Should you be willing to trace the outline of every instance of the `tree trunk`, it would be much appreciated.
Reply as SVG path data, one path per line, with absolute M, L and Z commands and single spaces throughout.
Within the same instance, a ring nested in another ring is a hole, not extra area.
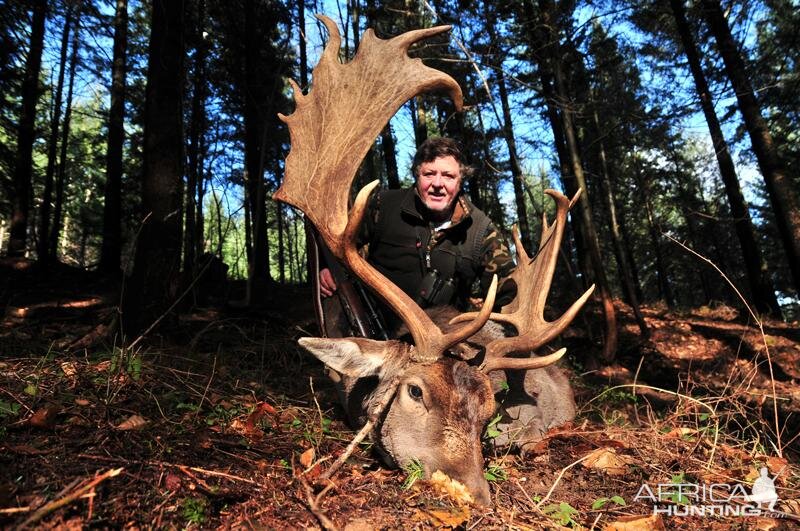
M 721 8 L 719 0 L 701 0 L 704 17 L 716 41 L 732 86 L 762 174 L 764 179 L 794 281 L 795 288 L 800 294 L 800 201 L 791 179 L 779 157 L 767 124 L 763 117 L 751 84 L 747 76 L 745 65 Z
M 266 196 L 264 178 L 264 146 L 267 132 L 264 126 L 265 118 L 259 108 L 258 94 L 262 92 L 259 87 L 261 77 L 258 69 L 260 48 L 257 37 L 255 0 L 245 0 L 245 66 L 244 123 L 246 182 L 248 193 L 252 238 L 251 258 L 249 263 L 248 288 L 254 288 L 253 283 L 257 284 L 259 288 L 269 280 L 269 262 L 267 242 L 267 229 L 265 205 Z
M 570 166 L 569 170 L 577 185 L 582 191 L 578 204 L 583 239 L 597 286 L 605 318 L 606 334 L 602 355 L 604 362 L 609 363 L 613 361 L 617 347 L 617 332 L 616 315 L 611 294 L 604 270 L 598 237 L 594 227 L 591 207 L 573 120 L 570 99 L 567 94 L 565 78 L 563 72 L 556 33 L 551 33 L 548 42 L 552 43 L 550 47 L 550 67 L 553 74 L 555 96 L 560 106 L 560 115 L 564 133 L 566 153 Z M 554 6 L 549 0 L 539 0 L 543 26 L 552 30 Z
M 285 232 L 285 227 L 284 210 L 281 203 L 276 202 L 275 204 L 278 238 L 278 260 L 279 282 L 285 285 L 286 277 L 285 271 L 286 263 Z
M 299 37 L 300 65 L 299 63 L 300 77 L 300 86 L 303 91 L 307 90 L 308 84 L 307 47 L 305 31 L 305 0 L 297 0 L 298 13 Z
M 112 70 L 111 101 L 109 116 L 106 165 L 107 171 L 104 195 L 103 228 L 100 267 L 103 272 L 115 275 L 119 273 L 122 247 L 121 218 L 121 187 L 123 167 L 124 123 L 125 110 L 127 59 L 127 27 L 128 21 L 127 0 L 117 0 L 114 24 L 113 63 Z
M 637 300 L 643 302 L 644 300 L 639 273 L 639 268 L 634 254 L 633 253 L 630 233 L 627 225 L 625 213 L 618 202 L 615 202 L 615 210 L 619 211 L 618 221 L 623 247 L 625 259 L 629 266 L 635 289 Z
M 735 230 L 738 238 L 748 280 L 750 294 L 758 311 L 781 319 L 781 313 L 767 266 L 760 249 L 748 208 L 737 177 L 735 167 L 714 108 L 709 88 L 701 66 L 700 56 L 694 42 L 686 16 L 683 0 L 670 0 L 678 31 L 692 73 L 702 109 L 709 129 L 722 179 L 733 217 Z
M 69 2 L 65 16 L 61 42 L 58 78 L 53 104 L 53 108 L 50 126 L 50 136 L 48 146 L 47 162 L 42 202 L 40 207 L 37 249 L 38 261 L 45 268 L 49 261 L 49 250 L 48 239 L 50 227 L 50 216 L 52 204 L 53 185 L 57 154 L 59 125 L 61 116 L 64 79 L 67 68 L 67 56 L 70 42 L 69 37 L 72 24 L 73 4 Z
M 57 259 L 58 238 L 61 230 L 62 215 L 64 204 L 64 191 L 66 184 L 68 159 L 67 154 L 71 124 L 72 104 L 74 85 L 80 42 L 79 38 L 81 13 L 79 6 L 75 18 L 75 27 L 72 33 L 72 47 L 69 68 L 69 77 L 67 95 L 65 103 L 66 107 L 63 126 L 60 150 L 60 158 L 56 183 L 56 193 L 52 226 L 49 235 L 49 256 L 53 259 Z
M 395 141 L 391 126 L 391 123 L 387 123 L 381 133 L 381 142 L 387 178 L 387 187 L 390 189 L 400 189 L 400 184 L 398 168 L 396 157 L 396 148 Z
M 660 242 L 660 236 L 653 210 L 649 183 L 646 177 L 642 176 L 637 154 L 633 154 L 634 173 L 642 198 L 644 204 L 649 234 L 656 261 L 656 270 L 659 288 L 659 295 L 671 309 L 675 305 L 675 300 L 671 288 L 668 276 L 666 263 Z
M 198 184 L 202 177 L 201 137 L 205 134 L 205 107 L 206 81 L 205 66 L 207 49 L 203 35 L 205 22 L 205 0 L 200 0 L 197 4 L 197 26 L 195 30 L 195 39 L 197 43 L 194 60 L 193 85 L 189 131 L 187 184 L 185 198 L 186 205 L 185 212 L 184 254 L 183 268 L 185 273 L 194 276 L 195 265 L 199 257 L 197 239 L 203 237 L 198 235 L 198 228 L 200 224 L 196 214 L 198 210 Z
M 26 252 L 32 181 L 33 161 L 33 147 L 35 132 L 36 107 L 39 93 L 39 77 L 44 39 L 47 0 L 34 0 L 33 7 L 30 42 L 21 89 L 22 101 L 18 130 L 16 166 L 14 173 L 14 194 L 11 202 L 12 211 L 9 240 L 7 249 L 9 256 L 16 257 L 24 256 Z
M 593 109 L 592 116 L 595 132 L 597 136 L 598 153 L 600 161 L 600 187 L 603 194 L 608 212 L 608 225 L 618 269 L 620 283 L 628 303 L 632 309 L 643 339 L 649 339 L 650 333 L 640 308 L 631 273 L 625 258 L 615 204 L 615 195 L 610 175 L 598 117 L 596 109 Z
M 427 138 L 427 117 L 423 99 L 422 96 L 416 96 L 409 101 L 411 108 L 412 123 L 413 123 L 415 137 L 416 147 L 419 147 Z
M 524 179 L 522 168 L 519 160 L 513 126 L 502 59 L 498 65 L 497 84 L 501 102 L 503 117 L 502 128 L 508 151 L 519 228 L 522 240 L 528 245 L 530 250 L 535 248 L 532 238 L 525 202 Z M 483 3 L 486 26 L 492 48 L 497 50 L 499 45 L 493 18 L 489 12 L 486 0 Z
M 160 316 L 176 298 L 181 258 L 181 222 L 183 161 L 182 96 L 184 81 L 183 3 L 166 0 L 153 0 L 144 121 L 142 208 L 145 216 L 136 248 L 133 273 L 123 301 L 122 325 L 124 333 L 129 339 Z

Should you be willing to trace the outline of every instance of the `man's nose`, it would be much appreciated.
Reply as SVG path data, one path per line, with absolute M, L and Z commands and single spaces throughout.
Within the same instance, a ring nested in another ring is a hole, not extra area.
M 442 182 L 442 178 L 441 174 L 435 174 L 433 177 L 432 181 L 432 185 L 436 187 L 440 187 L 444 184 Z

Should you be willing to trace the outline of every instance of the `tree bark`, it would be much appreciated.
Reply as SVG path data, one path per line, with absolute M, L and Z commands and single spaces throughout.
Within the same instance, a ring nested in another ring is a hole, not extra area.
M 390 189 L 400 189 L 400 184 L 398 168 L 396 157 L 396 146 L 394 137 L 391 126 L 391 123 L 387 123 L 381 133 L 381 143 L 387 178 L 387 187 Z
M 258 96 L 262 91 L 259 86 L 261 82 L 258 70 L 260 46 L 258 40 L 255 0 L 245 0 L 245 47 L 244 122 L 246 182 L 248 193 L 251 227 L 252 246 L 249 265 L 248 288 L 253 288 L 253 283 L 260 285 L 269 281 L 269 262 L 267 242 L 267 228 L 265 203 L 266 195 L 264 179 L 264 146 L 267 132 L 264 126 L 265 117 L 261 111 Z
M 501 103 L 503 118 L 502 128 L 508 152 L 516 207 L 518 224 L 521 236 L 523 242 L 527 243 L 529 250 L 535 249 L 533 241 L 525 203 L 524 176 L 518 155 L 504 71 L 502 61 L 498 64 L 497 83 Z M 499 51 L 499 44 L 493 17 L 489 11 L 487 2 L 484 0 L 483 5 L 485 19 L 491 47 Z
M 75 27 L 72 33 L 72 45 L 69 68 L 69 75 L 67 95 L 65 102 L 66 107 L 61 136 L 60 157 L 56 182 L 56 193 L 52 225 L 48 236 L 49 246 L 48 254 L 53 259 L 57 259 L 57 249 L 62 220 L 62 214 L 64 206 L 64 191 L 66 184 L 68 159 L 67 154 L 71 125 L 72 103 L 74 88 L 74 83 L 77 67 L 78 54 L 80 43 L 80 22 L 81 14 L 79 6 L 75 16 Z
M 69 2 L 67 6 L 64 22 L 64 28 L 62 34 L 58 78 L 54 99 L 50 127 L 50 136 L 48 146 L 47 162 L 44 187 L 39 217 L 39 226 L 37 248 L 37 258 L 41 266 L 46 267 L 50 259 L 48 241 L 50 226 L 50 216 L 51 212 L 54 178 L 56 163 L 60 121 L 61 117 L 63 88 L 65 75 L 67 68 L 67 57 L 70 41 L 69 37 L 72 24 L 73 12 L 73 3 Z
M 693 77 L 700 102 L 709 130 L 718 164 L 733 218 L 735 230 L 738 238 L 748 280 L 749 290 L 757 311 L 781 319 L 781 312 L 767 266 L 758 244 L 751 217 L 737 177 L 735 167 L 712 102 L 709 88 L 701 66 L 700 58 L 686 16 L 683 0 L 669 0 L 686 57 Z
M 608 225 L 618 269 L 620 283 L 628 303 L 632 309 L 643 339 L 648 339 L 651 335 L 640 308 L 639 302 L 631 273 L 624 253 L 615 204 L 615 195 L 608 167 L 604 145 L 602 138 L 597 110 L 595 109 L 591 112 L 598 145 L 598 154 L 600 161 L 600 186 L 608 212 Z
M 725 65 L 726 72 L 736 96 L 740 110 L 770 198 L 796 290 L 800 294 L 800 202 L 792 181 L 779 157 L 766 121 L 763 117 L 751 84 L 748 78 L 745 65 L 724 15 L 719 0 L 700 0 L 705 19 L 716 41 Z
M 122 215 L 121 202 L 121 188 L 123 168 L 124 125 L 125 109 L 127 61 L 127 27 L 128 23 L 127 0 L 116 0 L 116 9 L 114 23 L 113 61 L 112 72 L 111 99 L 108 127 L 106 171 L 106 180 L 104 193 L 103 228 L 100 267 L 103 272 L 115 275 L 119 273 L 122 247 L 121 219 Z
M 181 256 L 181 230 L 183 143 L 182 102 L 184 79 L 183 57 L 184 53 L 183 30 L 184 20 L 183 3 L 166 0 L 153 0 L 144 121 L 142 208 L 145 215 L 136 248 L 133 272 L 123 300 L 122 329 L 128 339 L 161 316 L 176 298 Z
M 600 249 L 599 240 L 593 224 L 593 217 L 574 124 L 572 116 L 571 102 L 567 92 L 565 77 L 562 68 L 557 38 L 552 29 L 554 21 L 554 5 L 548 0 L 539 0 L 542 22 L 546 28 L 552 28 L 548 41 L 550 45 L 550 68 L 553 74 L 553 86 L 558 103 L 565 141 L 566 153 L 570 167 L 570 172 L 576 184 L 582 191 L 578 204 L 582 232 L 591 267 L 598 290 L 605 318 L 606 334 L 602 355 L 603 361 L 610 364 L 614 359 L 617 347 L 617 330 L 616 315 L 610 290 L 603 266 L 603 260 Z
M 669 281 L 666 263 L 660 241 L 660 236 L 653 210 L 649 183 L 646 177 L 642 175 L 640 166 L 637 155 L 633 154 L 634 173 L 642 198 L 644 204 L 647 222 L 648 230 L 656 260 L 656 272 L 658 280 L 659 292 L 659 297 L 664 300 L 667 306 L 671 308 L 675 306 L 675 301 Z
M 21 89 L 22 101 L 18 130 L 16 166 L 14 173 L 14 193 L 12 199 L 12 211 L 9 240 L 7 250 L 10 257 L 23 257 L 26 252 L 32 182 L 33 160 L 33 147 L 35 132 L 36 107 L 39 94 L 39 77 L 43 47 L 47 6 L 46 0 L 34 0 L 33 7 L 30 42 Z
M 205 11 L 205 0 L 200 0 L 197 4 L 197 25 L 194 38 L 197 44 L 195 50 L 190 124 L 189 125 L 188 163 L 186 197 L 183 269 L 185 273 L 194 276 L 195 265 L 200 256 L 198 239 L 202 239 L 202 235 L 197 233 L 202 224 L 197 216 L 198 206 L 198 186 L 202 176 L 201 138 L 205 133 L 206 116 L 205 107 L 206 86 L 207 82 L 205 67 L 207 46 L 204 39 Z

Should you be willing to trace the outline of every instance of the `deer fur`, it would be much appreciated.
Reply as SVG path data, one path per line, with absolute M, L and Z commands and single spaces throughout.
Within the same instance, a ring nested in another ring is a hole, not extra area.
M 491 442 L 498 446 L 512 445 L 523 450 L 542 438 L 547 430 L 573 420 L 575 413 L 575 405 L 569 381 L 560 369 L 552 365 L 537 369 L 482 372 L 471 362 L 463 362 L 460 358 L 481 359 L 483 345 L 505 335 L 502 326 L 490 321 L 468 341 L 452 347 L 459 357 L 445 356 L 430 364 L 411 363 L 408 353 L 411 345 L 401 340 L 379 341 L 357 338 L 301 338 L 300 344 L 328 366 L 341 402 L 353 426 L 362 426 L 378 404 L 389 402 L 370 435 L 384 461 L 390 466 L 403 467 L 415 460 L 422 464 L 427 478 L 438 469 L 467 486 L 478 502 L 486 505 L 490 503 L 490 491 L 484 476 L 481 436 L 487 423 L 499 409 L 504 416 L 497 426 L 501 434 Z M 441 307 L 428 311 L 433 320 L 446 330 L 450 319 L 460 313 L 453 308 Z M 418 386 L 422 392 L 423 400 L 414 400 L 409 386 Z M 405 331 L 402 327 L 397 334 L 402 337 Z M 503 401 L 496 404 L 495 394 Z

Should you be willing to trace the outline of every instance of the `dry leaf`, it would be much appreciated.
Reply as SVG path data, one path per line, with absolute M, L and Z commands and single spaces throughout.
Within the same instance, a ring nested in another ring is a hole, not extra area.
M 27 419 L 27 425 L 38 428 L 45 429 L 52 429 L 55 425 L 57 417 L 60 412 L 60 407 L 56 405 L 51 404 L 38 409 L 32 416 Z
M 787 459 L 775 456 L 771 456 L 767 458 L 766 463 L 770 473 L 774 476 L 774 475 L 781 474 L 787 471 L 783 469 L 789 464 Z
M 462 506 L 452 511 L 438 510 L 433 510 L 425 511 L 430 518 L 432 524 L 439 528 L 457 528 L 470 519 L 470 511 L 468 506 Z
M 77 373 L 77 364 L 74 362 L 61 362 L 60 366 L 66 377 L 74 377 Z
M 260 433 L 262 431 L 258 429 L 257 424 L 267 415 L 273 416 L 277 414 L 277 412 L 274 407 L 264 402 L 262 402 L 257 405 L 252 413 L 248 417 L 244 426 L 245 433 L 249 434 Z
M 634 462 L 633 459 L 627 456 L 617 454 L 613 448 L 604 447 L 596 449 L 587 456 L 582 464 L 587 468 L 591 468 L 601 470 L 610 475 L 623 475 L 627 473 L 628 466 Z
M 452 479 L 444 473 L 437 469 L 432 475 L 429 483 L 438 490 L 449 496 L 458 503 L 463 504 L 474 503 L 473 497 L 467 488 L 461 483 L 456 480 Z
M 666 529 L 660 514 L 642 516 L 638 515 L 622 517 L 606 526 L 603 531 L 662 531 Z
M 176 474 L 170 472 L 166 475 L 165 482 L 165 486 L 167 490 L 171 491 L 175 491 L 179 490 L 182 484 L 181 478 Z
M 146 419 L 139 415 L 134 414 L 120 424 L 116 426 L 116 428 L 123 431 L 138 430 L 143 428 L 148 422 Z
M 681 439 L 687 436 L 697 434 L 698 430 L 692 428 L 684 427 L 679 427 L 673 429 L 664 435 L 666 438 L 670 438 Z
M 300 457 L 300 462 L 302 466 L 306 469 L 308 469 L 314 461 L 315 457 L 315 449 L 312 447 L 302 453 Z

